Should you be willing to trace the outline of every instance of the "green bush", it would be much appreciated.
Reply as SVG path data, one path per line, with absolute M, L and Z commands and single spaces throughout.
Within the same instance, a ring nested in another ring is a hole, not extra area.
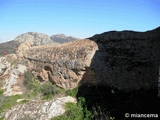
M 16 61 L 14 61 L 10 63 L 11 65 L 11 69 L 12 67 L 12 66 L 16 64 Z
M 28 90 L 36 90 L 39 86 L 39 82 L 34 78 L 33 74 L 29 71 L 28 71 L 24 73 L 24 83 L 23 81 L 24 85 L 25 86 L 26 86 Z
M 85 103 L 85 98 L 81 97 L 78 99 L 78 103 L 77 104 L 73 103 L 66 103 L 65 105 L 66 113 L 65 111 L 64 115 L 53 118 L 50 120 L 91 120 L 93 118 L 93 114 L 89 111 L 88 111 L 86 106 Z
M 51 82 L 47 81 L 49 82 L 45 82 L 41 87 L 41 91 L 44 97 L 42 98 L 45 99 L 49 99 L 53 97 L 53 95 L 57 94 L 58 93 L 58 89 L 56 85 L 53 85 Z
M 66 91 L 66 95 L 74 97 L 76 97 L 76 96 L 78 92 L 78 87 L 75 88 L 71 89 L 70 89 Z
M 3 95 L 3 90 L 0 90 L 0 96 Z

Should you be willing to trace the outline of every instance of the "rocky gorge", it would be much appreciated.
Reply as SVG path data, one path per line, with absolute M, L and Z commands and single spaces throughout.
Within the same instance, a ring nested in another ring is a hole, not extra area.
M 4 91 L 4 95 L 10 96 L 17 94 L 23 94 L 24 90 L 22 85 L 23 77 L 25 71 L 31 71 L 35 78 L 42 82 L 49 81 L 58 86 L 67 90 L 75 88 L 80 85 L 77 95 L 77 99 L 80 96 L 85 97 L 89 108 L 96 104 L 102 107 L 102 109 L 108 109 L 114 106 L 118 106 L 117 109 L 110 110 L 111 117 L 117 117 L 116 115 L 122 116 L 127 110 L 130 112 L 152 112 L 147 107 L 147 105 L 154 109 L 159 105 L 158 98 L 160 91 L 160 40 L 159 42 L 160 34 L 160 26 L 158 28 L 144 32 L 126 31 L 111 31 L 100 34 L 97 34 L 89 38 L 77 40 L 60 44 L 55 43 L 51 44 L 42 44 L 43 38 L 39 37 L 40 40 L 35 40 L 36 37 L 32 37 L 33 32 L 31 36 L 23 35 L 22 36 L 26 41 L 20 41 L 21 37 L 17 37 L 15 40 L 22 42 L 19 46 L 16 51 L 16 54 L 8 55 L 0 58 L 0 80 L 4 82 L 1 87 Z M 5 119 L 10 117 L 14 118 L 15 113 L 9 113 L 9 110 Z M 46 43 L 50 43 L 50 37 L 45 36 Z M 116 112 L 121 110 L 120 115 Z M 154 110 L 151 110 L 155 113 L 158 113 Z M 152 106 L 148 105 L 153 102 Z M 12 64 L 16 61 L 16 64 Z M 10 109 L 16 109 L 15 107 Z M 113 105 L 108 105 L 109 103 Z M 9 114 L 12 115 L 8 117 Z

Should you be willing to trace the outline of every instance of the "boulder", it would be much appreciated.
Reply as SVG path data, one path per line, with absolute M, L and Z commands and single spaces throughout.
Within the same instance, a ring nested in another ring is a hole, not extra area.
M 28 41 L 26 42 L 25 42 L 21 44 L 20 45 L 17 49 L 16 53 L 19 60 L 22 60 L 24 56 L 23 55 L 26 51 L 27 50 L 32 47 L 34 43 L 32 41 Z
M 33 100 L 29 102 L 24 104 L 20 104 L 12 107 L 11 109 L 7 110 L 1 114 L 1 115 L 5 117 L 4 120 L 10 120 L 25 119 L 44 120 L 49 120 L 54 117 L 59 116 L 63 114 L 64 114 L 65 110 L 64 108 L 64 104 L 68 102 L 76 103 L 77 102 L 75 98 L 68 96 L 67 97 L 63 97 L 54 99 L 49 101 L 35 100 L 35 101 Z
M 15 67 L 9 70 L 9 74 L 7 76 L 4 80 L 3 88 L 2 89 L 4 90 L 4 94 L 5 96 L 9 96 L 19 94 L 23 94 L 25 90 L 23 83 L 23 77 L 22 77 L 24 73 L 27 69 L 27 67 L 23 65 L 19 64 L 18 63 Z
M 90 71 L 90 74 L 85 76 L 90 76 L 90 77 L 86 77 L 86 81 L 91 80 L 90 82 L 96 83 L 95 78 L 94 80 L 94 72 L 93 70 L 89 68 L 92 61 L 92 59 L 95 53 L 98 48 L 97 44 L 93 41 L 89 40 L 85 39 L 87 40 L 79 40 L 58 45 L 43 46 L 39 46 L 33 47 L 29 49 L 24 53 L 25 59 L 29 60 L 30 71 L 31 70 L 36 78 L 47 81 L 47 80 L 51 81 L 57 85 L 66 89 L 73 88 L 77 86 L 79 82 L 83 79 L 83 76 L 86 71 Z M 90 75 L 91 74 L 93 74 L 92 78 Z

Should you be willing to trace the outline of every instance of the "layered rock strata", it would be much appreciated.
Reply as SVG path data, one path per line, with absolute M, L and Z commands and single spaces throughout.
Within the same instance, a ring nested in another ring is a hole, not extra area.
M 93 41 L 87 40 L 79 40 L 72 42 L 66 43 L 59 45 L 38 46 L 28 49 L 24 55 L 25 58 L 29 60 L 28 64 L 29 68 L 33 72 L 34 76 L 42 80 L 48 81 L 48 80 L 53 82 L 57 85 L 66 89 L 72 88 L 76 87 L 81 80 L 84 79 L 84 81 L 92 83 L 96 83 L 95 75 L 94 71 L 90 68 L 90 64 L 92 63 L 92 59 L 95 53 L 98 48 L 97 44 Z M 85 75 L 87 77 L 84 77 L 84 73 Z M 86 72 L 87 70 L 87 74 L 85 74 Z

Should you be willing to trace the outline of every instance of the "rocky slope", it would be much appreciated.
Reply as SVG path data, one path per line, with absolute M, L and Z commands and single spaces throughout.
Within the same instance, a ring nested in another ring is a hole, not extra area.
M 30 48 L 24 55 L 25 59 L 27 59 L 30 67 L 29 67 L 36 77 L 42 80 L 49 80 L 62 87 L 66 89 L 72 88 L 76 86 L 80 83 L 103 84 L 121 90 L 126 90 L 128 91 L 133 90 L 137 90 L 141 88 L 146 89 L 155 88 L 159 87 L 157 85 L 160 56 L 160 44 L 159 39 L 160 35 L 159 28 L 149 31 L 144 32 L 126 31 L 115 31 L 107 32 L 97 35 L 85 40 L 79 40 L 72 42 L 67 43 L 60 45 L 42 46 Z
M 30 120 L 28 119 L 41 120 L 49 120 L 54 117 L 61 115 L 65 112 L 64 105 L 67 102 L 71 102 L 76 103 L 76 99 L 72 97 L 68 96 L 67 97 L 63 97 L 54 99 L 49 101 L 35 100 L 33 100 L 27 103 L 23 104 L 17 105 L 6 111 L 1 114 L 5 117 L 4 120 L 10 120 L 25 119 Z
M 49 38 L 55 42 L 62 43 L 68 42 L 80 39 L 75 37 L 70 36 L 66 36 L 63 34 L 55 34 L 57 35 L 53 35 Z
M 9 96 L 18 94 L 22 94 L 24 90 L 24 86 L 22 85 L 23 83 L 23 74 L 27 69 L 27 67 L 25 65 L 21 64 L 16 64 L 17 60 L 17 56 L 14 54 L 9 54 L 3 57 L 0 57 L 0 82 L 3 83 L 3 86 L 1 86 L 4 91 L 4 95 Z
M 77 38 L 78 40 L 78 38 L 70 36 L 66 36 L 63 34 L 52 35 L 50 38 L 48 35 L 40 33 L 34 32 L 28 32 L 23 34 L 22 34 L 18 36 L 13 40 L 8 42 L 0 43 L 0 56 L 3 56 L 5 52 L 8 54 L 15 54 L 16 52 L 16 50 L 20 44 L 29 41 L 27 42 L 31 41 L 35 44 L 33 45 L 36 46 L 50 44 L 56 44 L 63 43 L 76 40 Z
M 48 35 L 40 33 L 34 32 L 27 32 L 29 33 L 22 34 L 18 36 L 13 40 L 16 41 L 20 43 L 27 42 L 25 41 L 30 41 L 34 42 L 34 45 L 36 45 L 34 46 L 47 44 L 54 43 L 51 39 L 50 41 L 50 37 Z
M 141 112 L 145 109 L 147 109 L 145 113 L 150 113 L 146 106 L 150 105 L 153 109 L 158 106 L 157 97 L 155 92 L 159 85 L 159 95 L 160 93 L 160 31 L 160 27 L 153 30 L 144 32 L 126 31 L 111 31 L 96 35 L 87 39 L 73 41 L 61 44 L 48 44 L 50 41 L 48 36 L 39 35 L 38 33 L 28 33 L 28 35 L 22 35 L 23 40 L 18 36 L 14 42 L 20 44 L 15 54 L 8 54 L 0 58 L 0 86 L 4 91 L 4 96 L 9 96 L 23 93 L 24 89 L 23 82 L 24 72 L 28 70 L 32 72 L 36 78 L 43 82 L 50 81 L 59 86 L 66 89 L 74 88 L 80 84 L 83 86 L 78 89 L 78 95 L 83 94 L 85 98 L 89 97 L 87 105 L 91 102 L 97 103 L 97 99 L 101 99 L 101 106 L 105 109 L 111 108 L 118 105 L 118 110 L 111 111 L 113 116 L 117 116 L 117 112 L 121 111 L 123 106 L 123 117 L 126 111 L 137 112 L 139 108 Z M 49 101 L 31 101 L 22 105 L 13 106 L 12 108 L 3 112 L 0 117 L 4 116 L 6 120 L 14 119 L 18 119 L 25 114 L 30 114 L 32 118 L 46 120 L 58 115 L 63 114 L 65 110 L 63 107 L 64 103 L 69 101 L 74 102 L 74 100 L 67 97 L 63 98 L 60 98 Z M 149 100 L 150 96 L 153 100 L 151 106 Z M 103 94 L 106 99 L 102 99 Z M 108 106 L 103 107 L 104 103 Z M 109 85 L 109 94 L 107 89 Z M 97 92 L 97 89 L 102 90 Z M 86 94 L 90 92 L 93 94 Z M 143 108 L 141 109 L 141 103 Z

